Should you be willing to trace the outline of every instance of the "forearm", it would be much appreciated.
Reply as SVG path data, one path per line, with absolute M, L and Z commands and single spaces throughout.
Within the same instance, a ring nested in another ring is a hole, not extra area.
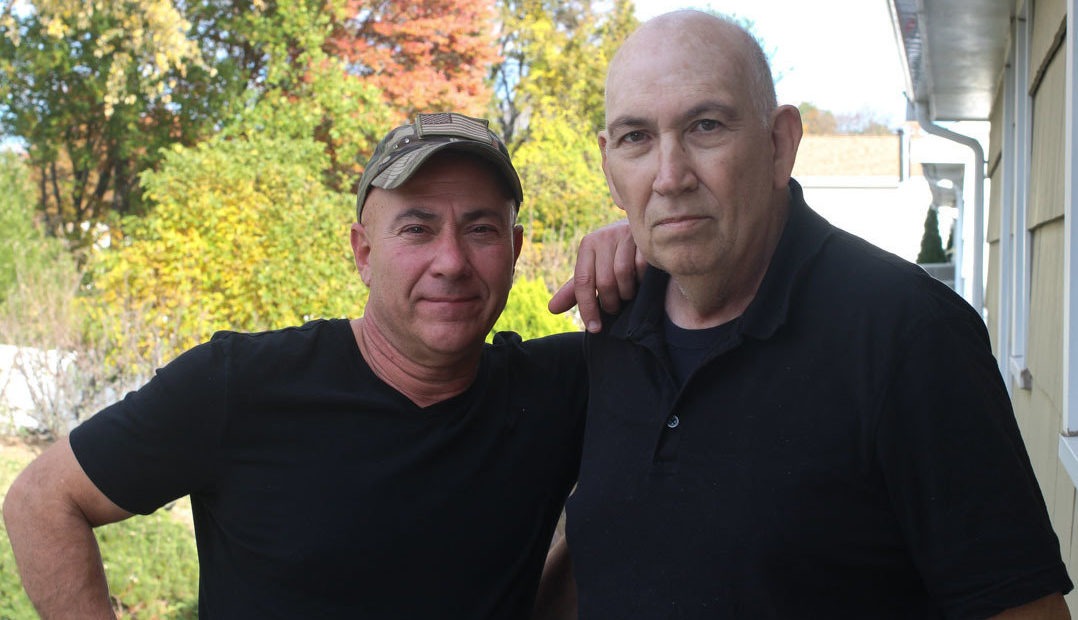
M 577 594 L 573 577 L 572 564 L 564 536 L 554 544 L 548 555 L 542 576 L 533 613 L 532 620 L 575 620 L 577 616 Z
M 1023 619 L 1036 620 L 1069 620 L 1071 616 L 1066 603 L 1062 594 L 1056 593 L 1018 607 L 1010 609 L 992 618 L 1000 620 L 1019 620 Z
M 42 619 L 68 618 L 76 614 L 81 618 L 114 618 L 99 550 L 92 529 L 83 517 L 69 514 L 54 513 L 27 507 L 11 508 L 5 501 L 4 518 L 23 586 Z
M 116 521 L 131 516 L 100 493 L 84 474 L 65 439 L 50 447 L 21 473 L 8 490 L 3 504 L 3 517 L 24 588 L 42 618 L 114 618 L 99 550 L 93 531 L 94 526 Z

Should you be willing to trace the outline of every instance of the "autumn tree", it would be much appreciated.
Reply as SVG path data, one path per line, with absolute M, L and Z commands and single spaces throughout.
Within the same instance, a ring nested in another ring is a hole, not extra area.
M 803 102 L 798 107 L 801 117 L 805 133 L 811 135 L 832 135 L 838 133 L 838 122 L 834 114 L 830 111 L 824 110 L 809 102 Z
M 424 0 L 413 2 L 394 2 L 383 0 L 349 0 L 346 5 L 345 18 L 339 21 L 329 42 L 330 51 L 347 61 L 351 72 L 382 91 L 389 106 L 400 114 L 400 119 L 409 118 L 420 112 L 451 110 L 477 116 L 483 116 L 492 93 L 485 80 L 490 66 L 499 60 L 494 41 L 494 0 Z
M 864 109 L 856 112 L 840 114 L 836 115 L 838 133 L 861 135 L 891 135 L 896 133 L 879 114 L 869 109 Z
M 397 114 L 383 103 L 381 92 L 369 82 L 350 74 L 342 60 L 327 53 L 328 39 L 336 23 L 346 14 L 343 1 L 331 6 L 309 0 L 279 0 L 274 7 L 257 18 L 250 18 L 247 28 L 249 42 L 266 53 L 260 68 L 255 103 L 244 108 L 224 129 L 224 136 L 245 138 L 268 133 L 276 136 L 302 140 L 312 138 L 323 144 L 327 160 L 322 180 L 335 191 L 350 191 L 362 172 L 362 167 L 380 137 L 396 124 Z

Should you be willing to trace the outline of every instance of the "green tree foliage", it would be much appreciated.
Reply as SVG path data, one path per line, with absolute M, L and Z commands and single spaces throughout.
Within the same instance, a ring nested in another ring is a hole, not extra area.
M 194 148 L 177 147 L 166 158 L 160 171 L 144 174 L 147 195 L 158 205 L 151 214 L 126 223 L 127 236 L 119 246 L 101 255 L 94 280 L 96 311 L 115 316 L 135 310 L 149 321 L 167 325 L 181 337 L 172 345 L 181 350 L 209 337 L 213 331 L 224 328 L 255 331 L 298 324 L 312 318 L 352 315 L 365 303 L 366 293 L 354 271 L 348 239 L 348 229 L 354 213 L 353 197 L 330 190 L 320 181 L 326 158 L 321 145 L 311 140 L 253 136 L 245 140 L 216 139 Z M 159 344 L 148 339 L 136 344 L 145 351 Z
M 611 201 L 601 167 L 601 158 L 594 134 L 581 131 L 579 120 L 551 109 L 549 114 L 531 125 L 531 139 L 518 147 L 514 159 L 525 189 L 525 199 L 518 218 L 526 232 L 526 239 L 520 262 L 520 271 L 527 277 L 538 277 L 545 274 L 567 275 L 575 258 L 577 242 L 584 233 L 620 218 L 624 215 Z
M 939 230 L 939 226 L 937 210 L 934 206 L 930 206 L 928 210 L 924 224 L 924 232 L 922 237 L 920 250 L 917 257 L 917 263 L 943 263 L 948 262 L 947 255 L 942 246 L 942 240 Z
M 553 315 L 546 309 L 551 293 L 541 279 L 519 279 L 515 282 L 505 309 L 492 329 L 491 334 L 498 331 L 515 331 L 525 339 L 538 337 L 556 333 L 579 331 L 579 328 L 568 315 Z
M 158 147 L 173 143 L 191 144 L 205 136 L 219 116 L 215 111 L 228 84 L 212 67 L 204 64 L 197 45 L 182 34 L 190 25 L 166 0 L 145 0 L 129 3 L 41 0 L 27 12 L 12 12 L 7 4 L 0 23 L 0 129 L 26 140 L 38 190 L 38 205 L 52 234 L 65 235 L 76 248 L 86 248 L 110 212 L 125 214 L 142 212 L 143 205 L 137 179 L 138 173 L 158 162 Z

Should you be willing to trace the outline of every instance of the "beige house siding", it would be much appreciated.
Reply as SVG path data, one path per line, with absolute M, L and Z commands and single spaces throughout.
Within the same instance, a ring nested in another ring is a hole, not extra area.
M 1059 43 L 1066 17 L 1064 0 L 1031 0 L 1033 18 L 1029 91 L 1032 95 L 1032 127 L 1026 227 L 1030 235 L 1030 290 L 1026 364 L 1033 378 L 1029 391 L 1011 384 L 1015 414 L 1055 530 L 1060 541 L 1062 555 L 1074 582 L 1078 583 L 1078 538 L 1075 534 L 1075 486 L 1058 457 L 1064 383 L 1062 372 L 1063 283 L 1065 230 L 1064 225 L 1064 196 L 1065 56 Z M 999 309 L 999 218 L 1004 204 L 1009 205 L 1011 198 L 993 191 L 988 204 L 988 293 L 986 297 L 991 331 L 995 339 L 998 332 L 991 318 Z M 1009 165 L 1011 153 L 1002 153 L 1002 86 L 994 103 L 988 156 L 993 190 L 1000 187 L 1003 166 Z M 1066 597 L 1072 610 L 1078 610 L 1078 592 Z M 998 343 L 992 343 L 998 353 Z
M 1041 61 L 1050 58 L 1053 49 L 1064 32 L 1066 17 L 1066 0 L 1038 0 L 1034 2 L 1027 0 L 1027 4 L 1032 4 L 1033 30 L 1031 44 L 1031 54 L 1032 62 L 1029 73 L 1031 90 L 1038 79 L 1038 74 L 1042 68 Z
M 1002 199 L 999 191 L 989 191 L 987 195 L 988 206 L 986 240 L 988 247 L 986 255 L 986 282 L 984 294 L 984 302 L 987 309 L 986 321 L 990 336 L 993 351 L 998 351 L 1000 294 L 999 280 L 1000 276 L 1000 206 Z M 986 155 L 986 176 L 993 188 L 1002 188 L 1001 178 L 1004 168 L 1001 154 L 1002 144 L 1002 89 L 996 93 L 990 118 L 991 128 L 989 134 L 989 143 Z
M 1064 215 L 1063 187 L 1065 123 L 1065 60 L 1062 53 L 1056 53 L 1047 65 L 1044 77 L 1033 97 L 1032 146 L 1030 173 L 1030 191 L 1026 227 L 1032 230 L 1040 224 Z

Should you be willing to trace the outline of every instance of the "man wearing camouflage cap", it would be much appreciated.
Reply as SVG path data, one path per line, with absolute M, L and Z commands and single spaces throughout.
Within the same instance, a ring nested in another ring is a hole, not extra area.
M 112 617 L 104 575 L 91 528 L 155 509 L 179 497 L 191 495 L 201 568 L 199 612 L 201 617 L 520 618 L 529 614 L 543 560 L 564 501 L 576 477 L 586 386 L 579 333 L 524 341 L 514 334 L 499 334 L 492 345 L 483 342 L 506 302 L 523 233 L 514 218 L 524 196 L 504 144 L 482 121 L 455 114 L 431 114 L 390 132 L 373 154 L 358 188 L 357 221 L 350 230 L 356 265 L 371 294 L 362 318 L 312 321 L 304 326 L 257 334 L 223 332 L 168 364 L 145 386 L 90 419 L 32 463 L 9 490 L 4 515 L 26 589 L 42 616 Z

